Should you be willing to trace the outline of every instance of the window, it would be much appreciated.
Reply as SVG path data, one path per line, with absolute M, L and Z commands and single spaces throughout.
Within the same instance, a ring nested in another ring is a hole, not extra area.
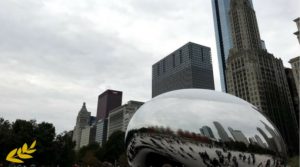
M 203 48 L 201 48 L 201 55 L 202 63 L 204 61 Z
M 165 65 L 166 67 L 166 62 L 164 58 L 163 63 L 163 72 L 166 72 L 166 68 Z
M 159 77 L 160 73 L 160 64 L 158 62 L 157 67 L 157 74 Z
M 192 45 L 190 45 L 188 46 L 189 52 L 189 59 L 192 59 L 193 50 Z
M 182 54 L 182 50 L 179 51 L 180 65 L 183 61 Z
M 175 61 L 175 54 L 172 55 L 173 67 L 175 67 L 176 66 Z

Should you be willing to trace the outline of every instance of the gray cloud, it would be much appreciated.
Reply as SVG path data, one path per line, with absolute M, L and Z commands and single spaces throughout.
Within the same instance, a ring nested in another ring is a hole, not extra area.
M 191 41 L 211 47 L 213 59 L 216 86 L 219 91 L 218 71 L 211 6 L 210 1 L 198 0 L 167 0 L 163 1 L 153 0 L 125 0 L 121 2 L 116 0 L 106 1 L 92 0 L 88 1 L 74 0 L 44 0 L 10 1 L 0 0 L 0 21 L 1 25 L 0 32 L 0 116 L 10 120 L 19 118 L 53 122 L 59 132 L 72 129 L 74 125 L 76 116 L 83 102 L 86 101 L 88 109 L 95 115 L 96 109 L 97 95 L 108 88 L 122 90 L 124 94 L 124 103 L 130 100 L 138 100 L 145 101 L 151 99 L 151 65 L 185 43 Z M 289 59 L 299 54 L 299 46 L 295 37 L 292 33 L 296 30 L 296 25 L 291 21 L 300 15 L 297 9 L 300 3 L 296 0 L 282 1 L 276 0 L 254 1 L 262 37 L 266 42 L 268 48 L 276 57 L 281 57 L 286 65 Z

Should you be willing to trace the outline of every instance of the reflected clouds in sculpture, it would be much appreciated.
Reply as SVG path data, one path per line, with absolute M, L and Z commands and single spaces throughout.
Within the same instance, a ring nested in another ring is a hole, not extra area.
M 126 143 L 128 160 L 131 166 L 161 166 L 165 165 L 194 167 L 195 166 L 220 166 L 233 165 L 246 166 L 271 165 L 269 166 L 281 165 L 285 159 L 286 153 L 286 149 L 281 136 L 271 122 L 263 115 L 257 111 L 256 107 L 241 99 L 231 95 L 210 90 L 196 89 L 184 89 L 166 93 L 156 97 L 143 105 L 135 114 L 132 118 L 128 126 L 126 134 Z

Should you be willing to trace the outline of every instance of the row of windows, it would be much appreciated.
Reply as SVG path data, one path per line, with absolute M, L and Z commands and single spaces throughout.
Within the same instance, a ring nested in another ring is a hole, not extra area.
M 199 49 L 198 53 L 197 50 L 193 50 L 192 44 L 190 47 L 189 45 L 188 57 L 190 60 L 194 58 L 193 57 L 194 53 L 201 55 L 200 59 L 203 63 L 206 59 L 205 58 L 205 56 L 209 56 L 210 55 L 205 54 L 203 48 Z M 168 56 L 167 58 L 163 59 L 162 61 L 157 63 L 156 68 L 156 72 L 157 76 L 160 76 L 161 72 L 161 67 L 164 74 L 168 69 L 169 68 L 166 68 L 171 66 L 167 66 L 167 60 L 170 60 Z M 172 67 L 175 68 L 178 64 L 175 62 L 177 62 L 180 64 L 179 65 L 183 63 L 183 57 L 182 50 L 179 50 L 179 54 L 178 57 L 175 53 L 171 55 L 171 57 Z M 211 64 L 211 60 L 210 57 L 209 57 L 209 61 Z M 179 62 L 178 61 L 179 59 Z

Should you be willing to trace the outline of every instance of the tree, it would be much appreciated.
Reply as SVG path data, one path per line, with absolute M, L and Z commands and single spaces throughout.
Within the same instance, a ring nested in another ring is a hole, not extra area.
M 65 166 L 71 166 L 74 162 L 75 157 L 75 153 L 74 148 L 75 144 L 72 140 L 71 133 L 64 132 L 56 136 L 55 131 L 55 127 L 50 123 L 44 122 L 37 124 L 35 120 L 28 121 L 19 119 L 12 123 L 0 117 L 0 146 L 1 150 L 0 155 L 0 164 L 4 163 L 5 167 L 9 163 L 5 161 L 7 154 L 13 149 L 22 147 L 25 142 L 30 146 L 32 142 L 36 140 L 37 141 L 36 148 L 36 152 L 32 153 L 33 159 L 26 159 L 24 165 L 36 164 L 38 166 L 46 165 L 47 166 L 58 166 L 56 165 Z
M 36 149 L 37 149 L 34 160 L 35 159 L 37 164 L 40 165 L 55 165 L 56 162 L 52 159 L 55 159 L 56 155 L 58 155 L 54 144 L 55 134 L 55 127 L 50 123 L 43 122 L 39 124 L 38 124 L 35 130 L 34 131 L 34 135 L 37 141 L 37 145 Z
M 105 144 L 102 149 L 100 149 L 97 153 L 98 158 L 102 161 L 107 161 L 113 163 L 118 160 L 119 160 L 120 156 L 125 152 L 125 148 L 124 141 L 125 133 L 120 131 L 116 131 L 111 135 L 109 139 Z
M 4 163 L 3 161 L 5 160 L 6 156 L 6 154 L 11 150 L 9 150 L 12 145 L 10 142 L 11 134 L 11 125 L 9 121 L 5 120 L 2 118 L 0 118 L 0 149 L 1 147 L 0 156 L 0 163 Z
M 56 163 L 60 166 L 70 166 L 74 163 L 75 159 L 75 150 L 74 152 L 75 143 L 76 142 L 72 141 L 72 134 L 68 132 L 64 132 L 58 135 L 57 136 L 55 140 L 55 147 L 57 155 L 56 158 Z
M 100 162 L 96 157 L 96 153 L 100 148 L 100 147 L 98 143 L 92 143 L 88 145 L 81 148 L 78 153 L 77 157 L 77 161 L 84 164 L 85 165 L 100 166 Z

